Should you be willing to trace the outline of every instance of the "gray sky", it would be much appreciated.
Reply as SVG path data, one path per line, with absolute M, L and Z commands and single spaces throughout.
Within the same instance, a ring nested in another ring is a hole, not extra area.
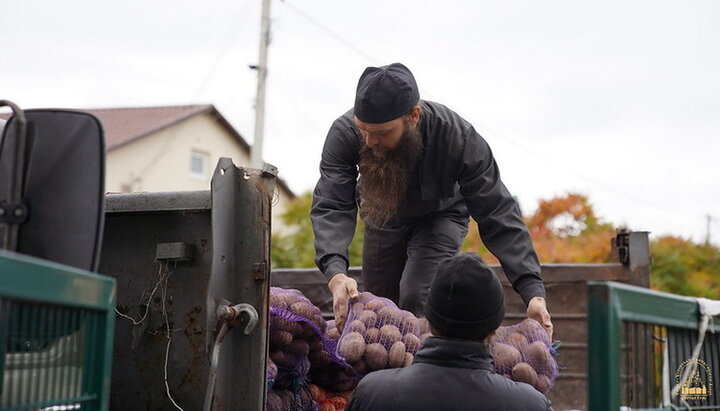
M 357 78 L 366 66 L 402 61 L 414 72 L 423 98 L 444 103 L 471 122 L 492 146 L 506 185 L 519 199 L 525 213 L 533 211 L 539 199 L 574 191 L 588 195 L 598 214 L 616 225 L 704 240 L 708 213 L 716 219 L 711 226 L 714 243 L 720 239 L 720 165 L 720 1 L 495 1 L 287 0 L 273 1 L 264 156 L 297 193 L 312 189 L 315 183 L 322 144 L 331 122 L 352 105 Z M 249 141 L 253 140 L 256 74 L 246 66 L 257 62 L 261 0 L 211 1 L 91 1 L 5 0 L 0 15 L 0 96 L 27 108 L 48 107 L 87 108 L 212 103 Z

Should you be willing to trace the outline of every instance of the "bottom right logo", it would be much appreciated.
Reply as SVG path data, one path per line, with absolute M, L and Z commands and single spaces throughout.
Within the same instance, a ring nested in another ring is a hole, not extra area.
M 713 382 L 711 370 L 707 363 L 701 359 L 697 358 L 690 358 L 682 363 L 678 368 L 675 374 L 676 384 L 680 383 L 687 368 L 695 367 L 694 371 L 680 388 L 678 396 L 685 400 L 707 400 L 712 393 Z

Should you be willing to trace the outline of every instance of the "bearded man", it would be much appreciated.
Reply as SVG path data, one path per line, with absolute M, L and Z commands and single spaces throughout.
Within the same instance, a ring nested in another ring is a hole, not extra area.
M 368 67 L 359 78 L 354 107 L 334 122 L 326 138 L 320 165 L 320 178 L 314 191 L 311 215 L 315 237 L 316 263 L 329 281 L 328 286 L 333 296 L 333 312 L 340 328 L 346 320 L 349 299 L 358 297 L 357 282 L 348 275 L 348 247 L 354 234 L 358 211 L 366 226 L 363 247 L 362 278 L 366 291 L 392 300 L 404 309 L 420 315 L 439 263 L 457 254 L 467 233 L 470 216 L 476 220 L 483 242 L 500 261 L 506 276 L 527 306 L 527 315 L 543 324 L 552 336 L 552 322 L 545 303 L 545 291 L 540 274 L 540 265 L 516 202 L 500 179 L 498 168 L 488 144 L 467 121 L 448 108 L 438 103 L 420 100 L 417 84 L 410 70 L 399 62 L 381 67 Z

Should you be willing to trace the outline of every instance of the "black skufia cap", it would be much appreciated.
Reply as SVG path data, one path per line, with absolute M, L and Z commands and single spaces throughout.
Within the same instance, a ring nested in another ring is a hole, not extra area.
M 394 63 L 386 66 L 366 68 L 359 80 L 356 93 L 354 111 L 354 115 L 360 120 L 367 123 L 382 123 L 393 120 L 409 112 L 411 108 L 419 102 L 419 91 L 414 76 L 407 67 L 399 63 Z
M 500 282 L 490 267 L 476 253 L 462 253 L 441 263 L 430 289 L 428 300 L 425 306 L 425 314 L 430 324 L 441 332 L 444 336 L 459 338 L 477 338 L 486 336 L 500 326 L 505 315 L 504 294 Z

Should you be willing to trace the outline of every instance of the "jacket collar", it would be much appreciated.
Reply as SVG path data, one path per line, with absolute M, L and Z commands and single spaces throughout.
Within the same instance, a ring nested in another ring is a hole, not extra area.
M 431 336 L 427 338 L 415 357 L 414 363 L 424 363 L 459 368 L 482 369 L 493 371 L 494 369 L 492 358 L 489 351 L 488 345 L 484 342 L 480 342 L 442 337 Z

